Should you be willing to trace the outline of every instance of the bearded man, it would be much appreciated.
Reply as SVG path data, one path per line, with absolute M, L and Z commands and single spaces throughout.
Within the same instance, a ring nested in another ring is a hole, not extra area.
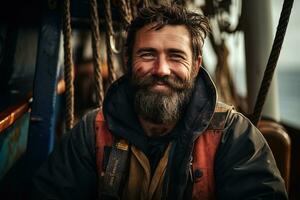
M 160 6 L 143 8 L 129 27 L 126 48 L 126 55 L 129 72 L 112 84 L 105 97 L 102 109 L 95 110 L 86 115 L 62 140 L 34 178 L 35 193 L 39 199 L 174 199 L 287 199 L 286 190 L 270 149 L 260 132 L 243 116 L 231 107 L 217 101 L 216 89 L 207 72 L 201 68 L 203 43 L 209 29 L 208 20 L 202 15 L 188 11 L 178 6 Z

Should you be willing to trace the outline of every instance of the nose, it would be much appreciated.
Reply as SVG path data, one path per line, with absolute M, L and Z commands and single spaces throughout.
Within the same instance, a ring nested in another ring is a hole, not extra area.
M 171 72 L 169 63 L 168 62 L 165 57 L 161 56 L 156 60 L 156 61 L 152 71 L 152 75 L 155 75 L 160 77 L 169 76 Z

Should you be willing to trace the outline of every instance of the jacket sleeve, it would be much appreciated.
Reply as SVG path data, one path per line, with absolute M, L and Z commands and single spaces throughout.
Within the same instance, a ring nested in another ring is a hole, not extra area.
M 97 181 L 97 177 L 95 157 L 95 132 L 94 123 L 96 112 L 96 110 L 83 118 L 69 133 L 65 134 L 61 141 L 56 147 L 47 160 L 41 167 L 35 175 L 33 179 L 33 198 L 36 199 L 67 200 L 72 199 L 95 199 L 96 195 Z
M 285 188 L 284 182 L 277 167 L 272 153 L 265 139 L 256 127 L 247 119 L 242 114 L 232 111 L 229 115 L 228 121 L 225 129 L 222 138 L 216 157 L 215 164 L 215 173 L 216 181 L 217 199 L 245 200 L 252 199 L 287 199 L 287 194 Z

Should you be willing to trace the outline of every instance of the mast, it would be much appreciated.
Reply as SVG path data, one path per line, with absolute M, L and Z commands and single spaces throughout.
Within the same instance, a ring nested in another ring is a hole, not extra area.
M 274 34 L 272 21 L 271 4 L 271 0 L 254 0 L 250 1 L 246 0 L 243 0 L 242 9 L 243 17 L 244 33 L 245 43 L 246 65 L 248 100 L 249 109 L 247 113 L 252 113 L 253 111 L 260 86 L 271 50 Z M 274 120 L 279 121 L 280 120 L 279 109 L 279 100 L 278 93 L 277 76 L 276 72 L 275 72 L 262 113 L 263 116 L 270 118 Z

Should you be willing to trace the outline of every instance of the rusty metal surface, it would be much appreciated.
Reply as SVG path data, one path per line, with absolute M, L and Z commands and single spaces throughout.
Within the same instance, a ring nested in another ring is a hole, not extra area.
M 29 108 L 29 104 L 31 97 L 30 99 L 31 94 L 29 94 L 27 98 L 21 102 L 14 106 L 10 107 L 2 112 L 0 114 L 0 135 L 6 132 L 5 129 L 6 129 L 13 124 L 14 124 L 17 119 L 21 117 L 24 113 L 28 112 Z
M 29 121 L 29 112 L 26 112 L 16 120 L 14 124 L 13 124 L 8 128 L 3 131 L 3 134 L 0 135 L 0 181 L 2 178 L 5 174 L 13 165 L 25 151 L 27 146 L 28 131 Z

